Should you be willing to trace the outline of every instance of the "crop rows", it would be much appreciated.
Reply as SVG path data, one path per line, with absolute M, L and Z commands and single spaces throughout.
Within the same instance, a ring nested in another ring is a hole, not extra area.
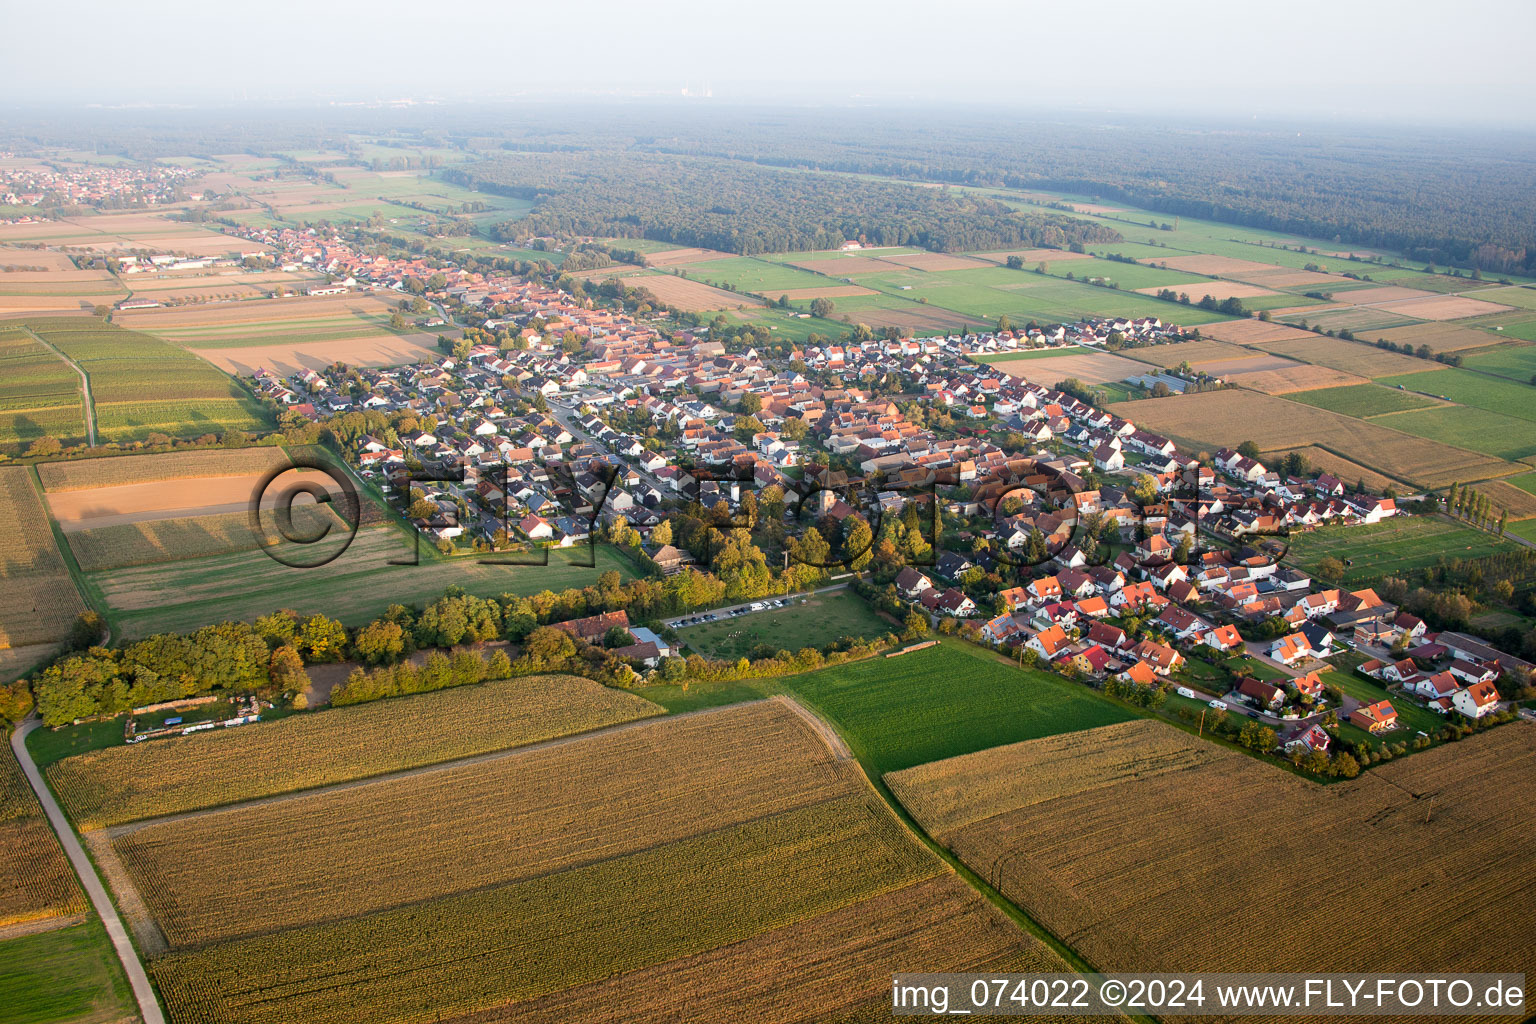
M 572 676 L 530 676 L 291 717 L 253 727 L 204 733 L 129 747 L 111 747 L 60 760 L 47 769 L 50 781 L 76 823 L 85 830 L 301 790 L 477 755 L 658 714 L 662 709 L 634 695 Z
M 7 750 L 0 753 L 0 926 L 82 912 L 85 908 L 85 901 L 67 861 L 13 755 Z
M 887 782 L 941 843 L 1101 969 L 1168 971 L 1466 971 L 1487 969 L 1491 959 L 1510 972 L 1536 970 L 1536 933 L 1528 927 L 1536 880 L 1529 868 L 1529 829 L 1536 807 L 1536 734 L 1513 725 L 1390 764 L 1348 782 L 1323 786 L 1200 741 L 1161 723 L 1140 721 L 968 756 L 895 774 Z
M 252 550 L 271 543 L 279 537 L 275 532 L 260 534 L 252 530 L 249 512 L 242 511 L 154 520 L 100 527 L 68 534 L 68 542 L 82 571 L 94 572 Z M 317 536 L 328 522 L 334 534 L 339 535 L 346 527 L 333 505 L 295 504 L 292 508 L 293 532 L 307 536 Z
M 941 870 L 941 864 L 913 840 L 869 791 L 754 820 L 627 856 L 493 888 L 344 921 L 269 935 L 162 958 L 150 965 L 175 1022 L 347 1022 L 351 1024 L 436 1020 L 539 996 L 720 947 L 912 884 Z M 367 864 L 337 864 L 337 869 L 369 875 Z
M 502 758 L 223 813 L 152 825 L 120 837 L 115 846 L 173 947 L 187 947 L 336 919 L 506 883 L 632 853 L 666 842 L 861 791 L 857 767 L 837 760 L 794 712 L 778 701 L 686 719 L 663 719 L 617 733 Z M 366 873 L 336 871 L 337 863 L 370 865 Z
M 11 525 L 4 543 L 0 545 L 0 647 L 22 646 L 61 639 L 84 606 L 55 543 L 43 504 L 34 486 L 28 469 L 20 467 L 0 467 L 0 522 Z
M 259 474 L 290 462 L 283 449 L 274 446 L 231 450 L 213 449 L 46 463 L 38 466 L 39 479 L 48 492 L 100 488 L 189 478 Z
M 80 378 L 67 364 L 23 332 L 0 330 L 0 445 L 20 449 L 38 436 L 51 436 L 67 442 L 85 438 Z
M 154 337 L 94 321 L 44 319 L 31 322 L 32 329 L 78 364 L 89 376 L 100 431 L 108 440 L 140 438 L 152 432 L 199 435 L 236 427 L 253 430 L 262 426 L 265 418 L 256 404 L 227 376 L 194 355 Z

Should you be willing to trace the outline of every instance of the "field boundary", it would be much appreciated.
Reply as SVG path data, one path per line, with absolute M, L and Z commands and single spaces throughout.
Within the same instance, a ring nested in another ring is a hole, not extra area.
M 11 734 L 10 740 L 12 748 L 30 785 L 43 807 L 45 815 L 109 936 L 129 982 L 144 1024 L 166 1024 L 166 1020 L 142 963 L 111 898 L 93 864 L 35 764 L 26 746 L 26 737 L 43 723 L 34 714 Z
M 34 340 L 50 351 L 58 358 L 75 370 L 81 379 L 82 393 L 82 404 L 88 445 L 94 448 L 97 444 L 95 411 L 88 373 L 80 366 L 23 322 L 20 328 Z

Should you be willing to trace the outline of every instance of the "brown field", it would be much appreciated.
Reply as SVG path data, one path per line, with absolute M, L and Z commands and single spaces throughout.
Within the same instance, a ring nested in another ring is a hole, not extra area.
M 650 292 L 661 302 L 688 312 L 734 309 L 741 306 L 763 306 L 762 300 L 737 292 L 732 292 L 686 278 L 670 274 L 659 274 L 647 276 L 623 276 L 622 280 L 627 287 L 642 288 Z
M 1271 290 L 1254 285 L 1228 281 L 1212 281 L 1175 286 L 1174 290 L 1186 293 L 1196 302 L 1207 296 L 1219 301 L 1229 298 L 1248 298 L 1278 294 Z M 1142 294 L 1155 295 L 1171 286 L 1154 286 L 1135 290 Z
M 781 293 L 792 300 L 809 300 L 817 298 L 834 298 L 878 294 L 875 290 L 853 285 L 843 285 L 839 286 L 794 289 Z
M 0 547 L 0 648 L 47 643 L 64 638 L 75 618 L 86 608 L 54 541 L 45 509 L 33 483 L 29 468 L 0 466 L 0 522 L 7 524 L 7 535 Z
M 889 272 L 891 268 L 890 259 L 840 255 L 820 259 L 789 263 L 788 265 L 833 277 L 855 276 L 865 274 Z
M 1328 367 L 1292 362 L 1290 368 L 1232 374 L 1227 378 L 1232 382 L 1253 390 L 1275 395 L 1281 395 L 1295 392 L 1365 383 L 1369 382 L 1368 378 Z
M 1349 281 L 1349 279 L 1327 274 L 1300 270 L 1276 269 L 1271 267 L 1264 271 L 1236 273 L 1228 275 L 1239 281 L 1270 288 L 1290 288 L 1304 286 L 1320 286 L 1325 287 Z
M 192 352 L 232 375 L 249 376 L 261 368 L 286 376 L 307 369 L 321 369 L 337 361 L 358 367 L 400 366 L 430 360 L 441 355 L 434 334 L 421 333 L 405 336 L 382 333 L 372 337 L 244 347 L 192 348 Z
M 1215 359 L 1191 365 L 1198 371 L 1220 377 L 1229 377 L 1239 375 L 1286 371 L 1305 365 L 1279 356 L 1260 353 L 1224 359 Z
M 1317 336 L 1310 332 L 1280 323 L 1266 322 L 1252 317 L 1242 319 L 1211 324 L 1200 327 L 1201 335 L 1214 339 L 1243 345 L 1257 345 L 1280 341 L 1309 339 Z
M 1506 311 L 1512 307 L 1496 303 L 1468 297 L 1453 295 L 1432 295 L 1425 298 L 1403 300 L 1379 304 L 1376 308 L 1414 318 L 1439 321 L 1461 319 Z
M 1162 367 L 1173 367 L 1187 361 L 1193 366 L 1205 362 L 1238 359 L 1261 355 L 1218 340 L 1201 340 L 1164 345 L 1158 345 L 1128 350 L 1136 360 Z
M 911 254 L 899 254 L 881 258 L 887 262 L 926 272 L 937 272 L 978 268 L 988 266 L 986 261 L 970 257 L 928 252 Z
M 862 323 L 873 328 L 892 326 L 912 331 L 947 330 L 985 324 L 989 321 L 950 310 L 913 303 L 910 308 L 898 309 L 888 309 L 873 307 L 844 313 L 852 323 Z
M 28 673 L 34 668 L 57 653 L 61 645 L 53 642 L 17 647 L 0 647 L 0 683 L 7 683 Z
M 1426 323 L 1371 332 L 1373 341 L 1379 337 L 1398 344 L 1407 343 L 1416 348 L 1424 344 L 1435 354 L 1492 346 L 1502 343 L 1497 335 L 1476 329 L 1441 323 Z
M 971 254 L 977 259 L 1002 264 L 1011 256 L 1019 256 L 1027 266 L 1032 266 L 1041 262 L 1050 263 L 1061 260 L 1091 259 L 1093 254 L 1072 252 L 1068 250 L 1050 249 L 1027 249 Z
M 989 365 L 1010 375 L 1050 386 L 1069 377 L 1075 377 L 1085 383 L 1093 384 L 1119 380 L 1147 372 L 1147 368 L 1141 363 L 1112 354 L 1084 353 L 1042 358 L 1023 358 L 1015 360 L 1000 360 Z
M 208 732 L 131 747 L 120 745 L 66 758 L 47 767 L 47 776 L 71 817 L 83 828 L 94 829 L 328 786 L 474 757 L 661 714 L 661 708 L 635 695 L 571 675 L 539 675 L 466 686 L 295 716 L 236 730 Z
M 1318 446 L 1307 446 L 1294 449 L 1308 460 L 1309 465 L 1320 471 L 1328 472 L 1351 485 L 1358 481 L 1367 488 L 1379 492 L 1389 487 L 1400 488 L 1404 481 L 1396 480 Z M 1276 452 L 1274 457 L 1283 456 L 1289 452 Z
M 1407 287 L 1387 285 L 1338 292 L 1335 296 L 1336 300 L 1355 305 L 1368 305 L 1408 299 L 1430 297 L 1437 293 Z
M 1273 272 L 1277 270 L 1274 265 L 1230 257 L 1195 254 L 1197 255 L 1148 257 L 1137 261 L 1146 265 L 1155 266 L 1201 275 L 1231 277 L 1241 274 Z
M 285 320 L 304 320 L 328 318 L 348 313 L 365 316 L 389 316 L 394 308 L 385 298 L 360 292 L 354 295 L 313 297 L 304 296 L 234 303 L 223 303 L 171 308 L 157 308 L 119 313 L 113 320 L 121 326 L 153 334 L 159 329 L 181 330 L 202 327 L 228 327 L 241 324 L 259 325 L 278 324 Z M 229 336 L 221 330 L 219 337 Z
M 694 247 L 689 247 L 644 254 L 646 266 L 663 267 L 721 259 L 733 258 L 735 254 Z M 612 244 L 617 248 L 623 248 L 623 240 L 615 240 Z
M 1501 508 L 1507 511 L 1511 521 L 1536 518 L 1536 496 L 1514 485 L 1504 481 L 1489 481 L 1476 485 L 1473 489 L 1486 495 L 1493 503 L 1496 508 Z
M 1536 971 L 1536 931 L 1528 923 L 1536 886 L 1527 839 L 1536 804 L 1536 730 L 1515 725 L 1379 766 L 1354 780 L 1323 786 L 1156 722 L 1135 721 L 994 749 L 894 773 L 886 782 L 932 835 L 1102 971 Z M 1307 880 L 1304 885 L 1285 886 L 1282 877 Z
M 1160 399 L 1147 399 L 1116 405 L 1116 412 L 1143 428 L 1169 437 L 1188 451 L 1230 446 L 1252 439 L 1264 452 L 1286 450 L 1314 444 L 1324 446 L 1395 477 L 1427 487 L 1447 486 L 1453 480 L 1474 481 L 1509 475 L 1516 467 L 1501 460 L 1395 431 L 1373 423 L 1240 388 Z
M 1413 357 L 1380 349 L 1371 344 L 1334 339 L 1299 331 L 1300 337 L 1295 340 L 1255 342 L 1256 346 L 1292 358 L 1372 378 L 1424 371 L 1431 365 Z
M 220 476 L 133 484 L 83 491 L 50 492 L 47 496 L 50 511 L 65 534 L 164 520 L 247 511 L 264 477 L 255 474 L 246 476 Z M 288 489 L 301 483 L 324 485 L 339 500 L 342 492 L 322 473 L 291 470 L 276 477 L 263 494 L 263 508 L 276 508 L 277 498 Z M 300 496 L 294 506 L 315 504 L 310 497 Z
M 37 468 L 41 482 L 53 501 L 53 492 L 117 487 L 133 484 L 201 477 L 242 476 L 258 476 L 276 466 L 290 464 L 284 449 L 272 447 L 226 450 L 216 449 L 145 455 L 137 455 L 39 464 Z
M 0 246 L 0 268 L 11 267 L 42 267 L 45 271 L 60 272 L 76 272 L 75 264 L 66 254 L 50 250 L 28 249 L 5 246 Z M 93 271 L 89 273 L 105 273 Z
M 275 517 L 264 520 L 260 529 L 252 529 L 248 511 L 242 502 L 224 506 L 226 512 L 205 507 L 188 516 L 149 511 L 133 516 L 114 516 L 61 526 L 81 571 L 89 573 L 246 551 L 280 543 Z M 332 506 L 306 501 L 292 505 L 290 534 L 306 536 L 323 536 L 327 530 L 344 531 L 348 525 Z M 376 510 L 372 503 L 361 506 L 366 511 Z

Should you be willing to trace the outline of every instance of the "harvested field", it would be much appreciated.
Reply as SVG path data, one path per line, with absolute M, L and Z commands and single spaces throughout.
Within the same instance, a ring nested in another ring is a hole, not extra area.
M 1304 332 L 1297 332 L 1302 336 L 1294 340 L 1282 340 L 1255 342 L 1256 347 L 1299 360 L 1373 378 L 1424 371 L 1426 365 L 1423 360 L 1378 348 L 1371 344 L 1324 337 Z
M 264 478 L 260 474 L 241 476 L 220 476 L 140 483 L 82 491 L 49 492 L 47 500 L 51 513 L 66 533 L 161 519 L 174 519 L 206 513 L 247 512 Z M 311 483 L 323 486 L 339 501 L 343 492 L 325 475 L 316 471 L 290 470 L 274 478 L 264 494 L 263 508 L 276 508 L 277 498 L 291 487 Z M 300 495 L 293 505 L 311 504 L 314 499 Z
M 480 755 L 660 714 L 661 708 L 637 696 L 576 676 L 553 675 L 524 677 L 309 713 L 240 729 L 203 733 L 133 746 L 115 746 L 64 759 L 47 767 L 48 777 L 70 815 L 81 828 L 92 829 L 346 782 Z
M 1069 377 L 1075 377 L 1085 383 L 1092 384 L 1115 381 L 1146 372 L 1146 366 L 1133 360 L 1107 353 L 1085 353 L 1076 355 L 1053 356 L 1042 358 L 997 359 L 989 364 L 1012 376 L 1023 378 L 1052 387 L 1058 382 Z
M 1367 384 L 1368 378 L 1327 367 L 1291 362 L 1288 368 L 1251 372 L 1241 372 L 1227 376 L 1229 381 L 1250 389 L 1273 395 L 1283 395 L 1316 389 L 1328 389 Z
M 870 307 L 846 311 L 839 310 L 835 315 L 840 316 L 846 315 L 851 322 L 864 324 L 873 328 L 892 326 L 916 332 L 936 332 L 981 325 L 987 322 L 979 318 L 942 308 L 910 303 L 900 308 Z
M 116 838 L 115 846 L 173 948 L 217 942 L 353 916 L 568 870 L 858 793 L 863 780 L 853 762 L 837 760 L 818 736 L 780 699 L 743 708 L 655 721 L 592 739 L 569 742 L 468 765 L 138 828 Z M 337 863 L 370 864 L 364 875 L 334 870 Z M 269 869 L 280 858 L 287 864 L 281 873 Z
M 1433 295 L 1426 297 L 1379 304 L 1376 308 L 1419 319 L 1439 321 L 1461 319 L 1506 311 L 1512 307 L 1478 299 L 1454 295 Z
M 835 298 L 879 294 L 874 290 L 854 285 L 843 285 L 818 288 L 791 289 L 780 294 L 787 296 L 791 300 L 809 300 L 819 298 Z
M 1346 388 L 1331 388 L 1290 395 L 1290 400 L 1364 419 L 1401 412 L 1441 407 L 1441 403 L 1431 398 L 1410 391 L 1400 390 L 1367 382 Z
M 1138 261 L 1143 264 L 1207 276 L 1233 277 L 1238 274 L 1275 272 L 1278 268 L 1274 265 L 1231 257 L 1198 254 L 1181 256 L 1161 256 L 1145 258 Z
M 1327 274 L 1302 270 L 1280 269 L 1270 267 L 1263 271 L 1233 273 L 1228 275 L 1236 280 L 1268 288 L 1293 288 L 1307 286 L 1315 286 L 1324 289 L 1347 282 L 1349 279 Z
M 763 304 L 759 299 L 741 293 L 728 291 L 697 281 L 670 274 L 654 274 L 642 276 L 621 276 L 625 287 L 642 288 L 648 291 L 663 303 L 690 312 L 732 309 L 742 306 L 759 306 Z
M 306 369 L 320 369 L 339 361 L 358 367 L 400 366 L 430 360 L 441 355 L 434 334 L 421 333 L 405 336 L 382 333 L 373 336 L 332 341 L 320 340 L 301 343 L 203 349 L 192 349 L 193 353 L 232 375 L 249 376 L 262 368 L 286 377 Z
M 987 261 L 970 257 L 938 253 L 924 252 L 926 253 L 898 254 L 882 258 L 888 262 L 927 272 L 938 272 L 979 268 L 990 266 Z
M 23 775 L 21 769 L 7 743 L 5 751 L 0 751 L 0 927 L 83 913 L 88 907 L 74 874 L 44 816 L 42 808 Z
M 1222 359 L 1214 359 L 1195 364 L 1191 367 L 1201 372 L 1224 378 L 1244 374 L 1252 374 L 1289 371 L 1305 365 L 1292 360 L 1277 356 L 1246 350 L 1249 354 Z
M 1092 253 L 1076 253 L 1068 250 L 1048 249 L 1027 249 L 971 254 L 974 258 L 994 263 L 1005 264 L 1009 256 L 1018 256 L 1030 268 L 1041 262 L 1050 263 L 1061 260 L 1093 259 Z
M 1269 289 L 1250 284 L 1218 280 L 1202 283 L 1174 286 L 1174 290 L 1187 294 L 1193 301 L 1198 302 L 1205 296 L 1219 301 L 1231 298 L 1249 298 L 1274 295 L 1278 293 Z M 1140 293 L 1151 295 L 1155 295 L 1171 286 L 1153 286 L 1135 290 Z
M 1194 971 L 1531 971 L 1536 968 L 1536 937 L 1525 910 L 1536 896 L 1527 840 L 1536 792 L 1536 730 L 1511 726 L 1384 764 L 1353 780 L 1324 787 L 1156 722 L 1138 721 L 978 753 L 886 776 L 892 790 L 938 840 L 1101 970 Z M 1310 881 L 1304 890 L 1275 889 L 1276 864 Z M 1389 928 L 1368 907 L 1392 906 Z
M 710 260 L 732 258 L 735 254 L 700 248 L 679 248 L 646 253 L 645 260 L 647 266 L 656 267 L 667 267 L 675 265 L 693 263 Z M 617 248 L 623 248 L 626 240 L 620 239 L 611 243 Z
M 890 260 L 883 258 L 879 259 L 862 256 L 845 256 L 841 255 L 790 263 L 789 265 L 833 277 L 855 276 L 863 274 L 882 273 L 891 271 L 892 267 Z
M 9 525 L 4 543 L 0 543 L 0 648 L 47 643 L 62 639 L 85 606 L 56 545 L 43 503 L 35 489 L 29 468 L 0 466 L 0 521 Z
M 1249 358 L 1263 355 L 1217 340 L 1199 340 L 1163 345 L 1157 345 L 1127 350 L 1136 360 L 1164 368 L 1175 367 L 1187 361 L 1192 367 L 1207 362 Z
M 284 449 L 273 447 L 241 449 L 212 449 L 46 463 L 36 466 L 40 480 L 50 495 L 63 491 L 110 488 L 134 484 L 202 477 L 243 476 L 257 477 L 278 465 L 288 465 L 290 461 Z
M 282 330 L 283 321 L 314 321 L 338 318 L 388 318 L 393 307 L 383 298 L 368 293 L 342 296 L 297 297 L 150 309 L 119 313 L 114 322 L 128 328 L 168 337 L 185 344 L 238 337 L 240 330 L 269 333 Z
M 1351 484 L 1359 482 L 1369 489 L 1379 492 L 1389 487 L 1399 488 L 1403 482 L 1384 475 L 1325 449 L 1315 446 L 1307 446 L 1291 450 L 1297 451 L 1317 470 L 1330 473 L 1338 478 Z M 1272 454 L 1277 457 L 1289 453 L 1283 451 Z
M 1145 429 L 1168 436 L 1192 451 L 1232 445 L 1251 439 L 1264 451 L 1288 450 L 1313 444 L 1322 445 L 1400 479 L 1426 487 L 1442 487 L 1454 480 L 1476 481 L 1510 474 L 1514 466 L 1504 461 L 1383 427 L 1379 424 L 1245 390 L 1226 390 L 1161 399 L 1147 399 L 1119 405 L 1116 412 Z
M 1488 347 L 1500 344 L 1502 339 L 1494 334 L 1476 329 L 1441 323 L 1427 323 L 1388 329 L 1375 332 L 1372 341 L 1379 337 L 1400 345 L 1406 342 L 1416 349 L 1426 345 L 1433 354 Z
M 1408 287 L 1388 285 L 1340 291 L 1336 295 L 1336 300 L 1359 306 L 1409 299 L 1429 297 L 1438 293 Z
M 1201 326 L 1201 335 L 1218 340 L 1243 345 L 1258 345 L 1281 341 L 1297 341 L 1317 338 L 1315 334 L 1291 326 L 1260 320 L 1255 317 Z

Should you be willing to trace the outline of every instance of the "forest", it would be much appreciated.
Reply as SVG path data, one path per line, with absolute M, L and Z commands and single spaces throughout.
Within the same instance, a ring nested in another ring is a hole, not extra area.
M 555 235 L 642 238 L 744 254 L 832 249 L 851 239 L 887 246 L 909 245 L 937 251 L 1068 245 L 1118 241 L 1118 231 L 1054 212 L 1019 212 L 1000 202 L 959 191 L 787 170 L 706 157 L 630 153 L 512 153 L 464 168 L 444 169 L 443 177 L 459 184 L 536 201 L 529 217 L 500 227 L 514 236 Z

